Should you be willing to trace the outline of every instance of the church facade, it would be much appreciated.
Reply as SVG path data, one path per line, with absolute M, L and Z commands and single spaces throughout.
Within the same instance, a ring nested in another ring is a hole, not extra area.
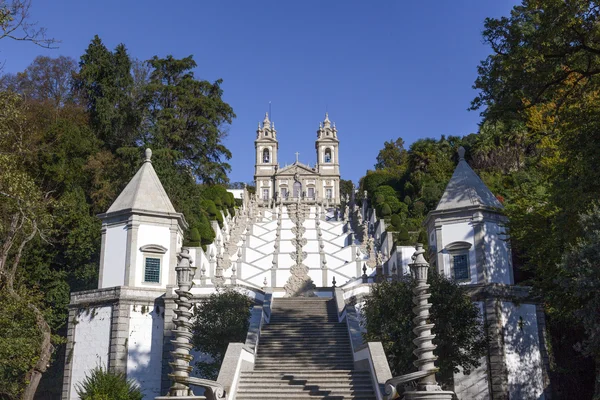
M 317 138 L 315 144 L 317 162 L 314 167 L 299 162 L 297 152 L 295 162 L 291 165 L 280 168 L 278 157 L 278 145 L 277 132 L 267 113 L 261 126 L 259 122 L 255 144 L 255 154 L 256 158 L 254 179 L 256 183 L 257 198 L 264 202 L 276 201 L 280 199 L 284 202 L 296 201 L 300 199 L 310 202 L 325 201 L 332 205 L 340 204 L 340 185 L 339 144 L 335 123 L 331 123 L 327 114 L 317 130 Z

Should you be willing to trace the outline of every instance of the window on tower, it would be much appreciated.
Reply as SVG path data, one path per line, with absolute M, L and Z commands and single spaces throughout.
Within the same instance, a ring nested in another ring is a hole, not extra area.
M 330 163 L 331 161 L 331 149 L 327 148 L 325 151 L 324 158 L 324 162 L 326 163 Z
M 264 149 L 263 152 L 263 162 L 265 163 L 269 163 L 270 161 L 270 154 L 269 149 Z

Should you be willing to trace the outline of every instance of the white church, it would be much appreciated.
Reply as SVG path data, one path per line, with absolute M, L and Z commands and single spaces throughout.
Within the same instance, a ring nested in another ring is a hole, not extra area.
M 339 197 L 338 131 L 327 116 L 317 132 L 318 165 L 311 167 L 298 163 L 280 170 L 277 160 L 277 137 L 273 122 L 266 118 L 257 130 L 255 176 L 257 187 L 256 197 L 243 191 L 243 203 L 234 216 L 226 216 L 222 227 L 211 221 L 217 238 L 204 251 L 202 247 L 181 248 L 187 220 L 173 206 L 153 168 L 151 151 L 147 149 L 144 163 L 105 214 L 98 215 L 102 223 L 100 271 L 98 289 L 71 294 L 62 400 L 79 399 L 75 387 L 97 366 L 124 373 L 141 387 L 146 399 L 178 397 L 184 385 L 188 399 L 385 399 L 385 382 L 392 377 L 380 342 L 363 341 L 360 306 L 377 281 L 407 273 L 414 247 L 393 246 L 392 235 L 367 203 Z M 514 285 L 510 246 L 501 205 L 467 163 L 461 148 L 459 163 L 436 209 L 429 214 L 425 222 L 429 241 L 429 263 L 442 273 L 466 286 L 481 315 L 491 340 L 480 367 L 469 374 L 455 373 L 453 390 L 459 399 L 546 399 L 549 393 L 548 360 L 545 343 L 543 310 L 531 297 L 528 288 Z M 197 376 L 193 369 L 177 363 L 202 357 L 188 345 L 190 306 L 224 287 L 240 291 L 253 299 L 249 331 L 245 343 L 230 343 L 216 382 L 211 383 Z M 184 279 L 181 271 L 191 270 L 192 274 Z

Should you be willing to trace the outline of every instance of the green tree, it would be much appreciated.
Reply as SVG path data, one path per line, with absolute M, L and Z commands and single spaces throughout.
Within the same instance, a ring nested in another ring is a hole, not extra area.
M 345 199 L 347 195 L 351 199 L 352 197 L 353 191 L 354 189 L 354 185 L 352 181 L 348 180 L 340 179 L 339 187 L 340 189 L 340 195 L 341 199 Z
M 73 80 L 79 96 L 83 98 L 89 112 L 91 125 L 98 137 L 104 144 L 107 149 L 114 151 L 121 147 L 134 145 L 141 122 L 142 115 L 132 94 L 134 81 L 131 74 L 132 64 L 124 45 L 119 43 L 114 52 L 109 51 L 96 34 L 79 62 L 80 69 Z
M 248 331 L 250 312 L 252 301 L 244 294 L 231 290 L 227 290 L 211 294 L 208 298 L 197 305 L 195 313 L 196 317 L 193 327 L 193 342 L 195 349 L 204 353 L 211 357 L 211 361 L 196 362 L 196 366 L 203 377 L 210 379 L 216 379 L 219 370 L 229 343 L 244 342 Z
M 561 289 L 572 294 L 577 305 L 574 309 L 575 316 L 582 322 L 587 338 L 583 343 L 583 352 L 595 360 L 596 365 L 600 365 L 600 312 L 600 270 L 598 266 L 600 262 L 600 208 L 596 203 L 591 211 L 581 216 L 580 221 L 583 230 L 583 234 L 576 244 L 570 246 L 563 256 L 560 266 L 560 270 L 562 277 L 560 284 Z M 600 369 L 596 368 L 595 399 L 600 393 Z
M 394 141 L 385 141 L 383 150 L 380 150 L 377 156 L 377 161 L 374 167 L 377 170 L 385 170 L 398 175 L 402 175 L 406 169 L 407 163 L 407 152 L 404 146 L 404 141 L 402 138 L 398 138 Z
M 152 57 L 148 62 L 152 69 L 146 91 L 146 101 L 149 107 L 149 130 L 146 142 L 153 147 L 170 149 L 181 153 L 181 161 L 193 174 L 196 178 L 205 183 L 227 183 L 226 173 L 231 169 L 225 160 L 231 159 L 231 153 L 222 143 L 226 135 L 226 127 L 235 117 L 233 110 L 222 98 L 223 92 L 221 88 L 222 79 L 213 83 L 203 80 L 197 80 L 192 70 L 197 66 L 191 55 L 179 60 L 170 55 L 165 58 Z
M 437 364 L 440 369 L 439 375 L 444 383 L 449 384 L 454 373 L 461 368 L 467 373 L 480 364 L 479 360 L 484 356 L 486 348 L 486 339 L 480 319 L 479 310 L 466 294 L 464 288 L 430 270 L 429 283 L 431 287 L 431 321 L 436 324 L 433 333 L 437 335 L 433 342 L 437 345 L 436 354 L 438 358 Z M 413 347 L 408 345 L 414 338 L 412 320 L 413 316 L 412 309 L 414 305 L 412 301 L 414 282 L 411 278 L 405 278 L 395 282 L 383 282 L 374 286 L 371 294 L 367 297 L 363 307 L 366 331 L 365 340 L 382 342 L 393 375 L 395 376 L 412 372 L 415 368 L 412 363 L 415 359 L 412 353 Z
M 32 400 L 42 375 L 46 370 L 52 354 L 52 333 L 47 321 L 43 304 L 35 291 L 25 290 L 32 285 L 24 276 L 23 255 L 29 243 L 36 238 L 41 237 L 50 229 L 52 221 L 48 211 L 50 205 L 44 194 L 28 173 L 23 161 L 28 159 L 29 145 L 29 131 L 25 123 L 21 100 L 15 94 L 1 91 L 0 96 L 0 283 L 0 291 L 4 303 L 0 307 L 9 310 L 14 307 L 18 307 L 20 312 L 31 317 L 35 322 L 35 329 L 39 338 L 34 348 L 18 354 L 18 364 L 20 368 L 28 368 L 24 378 L 20 372 L 15 373 L 23 380 L 4 382 L 12 392 L 22 392 L 21 397 L 26 400 Z M 18 328 L 11 332 L 19 339 Z M 33 350 L 35 357 L 30 359 Z

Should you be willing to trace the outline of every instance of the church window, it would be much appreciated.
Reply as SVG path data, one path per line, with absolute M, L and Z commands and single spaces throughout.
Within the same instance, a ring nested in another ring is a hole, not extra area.
M 470 281 L 470 273 L 469 250 L 472 246 L 471 242 L 461 241 L 456 241 L 445 246 L 445 250 L 449 253 L 450 259 L 450 273 L 452 278 L 458 281 Z
M 263 152 L 263 162 L 265 163 L 269 163 L 270 161 L 270 154 L 269 149 L 264 149 Z
M 326 190 L 326 198 L 330 200 L 332 199 L 332 190 L 333 189 L 329 188 L 327 189 Z
M 145 257 L 144 282 L 151 283 L 160 283 L 160 278 L 161 258 L 153 257 Z
M 288 197 L 288 193 L 287 188 L 281 188 L 281 196 L 284 200 L 285 199 Z
M 308 198 L 313 199 L 315 198 L 315 193 L 314 188 L 310 187 L 308 189 Z
M 268 200 L 269 198 L 269 189 L 263 189 L 263 200 Z
M 458 254 L 452 255 L 453 266 L 453 275 L 455 280 L 469 280 L 469 271 L 468 254 Z
M 324 162 L 326 163 L 330 163 L 331 161 L 331 149 L 327 148 L 325 151 L 324 158 Z

